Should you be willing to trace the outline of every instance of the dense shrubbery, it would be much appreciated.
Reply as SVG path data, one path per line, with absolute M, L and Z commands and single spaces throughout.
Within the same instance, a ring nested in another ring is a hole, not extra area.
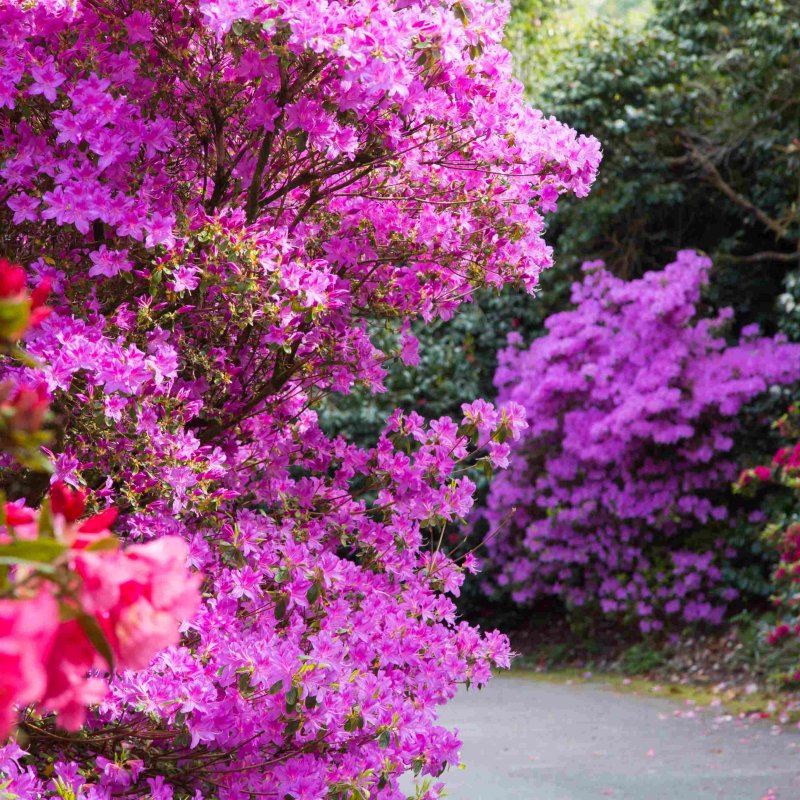
M 591 130 L 604 144 L 604 163 L 598 182 L 586 203 L 570 205 L 553 221 L 552 240 L 564 268 L 576 270 L 584 260 L 602 258 L 613 273 L 629 279 L 670 260 L 678 248 L 693 247 L 709 253 L 715 265 L 709 297 L 719 306 L 732 305 L 744 323 L 774 317 L 773 305 L 783 274 L 797 264 L 800 223 L 796 201 L 796 177 L 800 164 L 796 124 L 800 74 L 800 7 L 784 0 L 657 0 L 646 25 L 639 27 L 601 20 L 572 37 L 550 35 L 546 69 L 531 74 L 527 87 L 538 105 L 581 130 Z M 527 71 L 535 69 L 537 40 L 531 38 Z
M 737 554 L 726 540 L 734 522 L 729 487 L 738 470 L 736 439 L 743 422 L 737 416 L 747 403 L 774 385 L 786 385 L 800 377 L 800 346 L 758 336 L 757 329 L 745 329 L 740 343 L 727 346 L 723 335 L 730 311 L 704 319 L 700 291 L 707 285 L 710 260 L 686 250 L 664 270 L 627 283 L 611 275 L 597 263 L 586 264 L 587 277 L 572 290 L 575 308 L 549 317 L 546 334 L 525 348 L 518 336 L 502 354 L 496 379 L 500 403 L 514 401 L 525 407 L 530 425 L 511 455 L 510 469 L 495 479 L 489 494 L 487 545 L 496 573 L 493 587 L 507 587 L 520 604 L 553 594 L 581 613 L 596 610 L 637 620 L 644 631 L 662 627 L 665 620 L 718 622 L 736 591 L 724 578 L 723 569 Z
M 505 345 L 508 330 L 530 330 L 542 324 L 540 300 L 510 287 L 499 293 L 483 290 L 475 303 L 463 307 L 450 319 L 415 323 L 410 331 L 418 340 L 418 363 L 408 364 L 398 360 L 389 365 L 389 373 L 384 383 L 385 391 L 375 395 L 367 388 L 356 388 L 349 396 L 333 396 L 324 404 L 321 416 L 324 428 L 332 433 L 342 434 L 359 444 L 370 445 L 378 439 L 386 415 L 394 408 L 409 408 L 429 419 L 443 415 L 458 416 L 465 398 L 494 396 L 493 377 L 497 362 L 495 353 Z M 387 348 L 400 349 L 399 339 L 381 325 L 372 334 L 372 339 Z M 547 271 L 541 278 L 541 294 L 547 294 L 551 282 Z
M 417 357 L 407 321 L 444 319 L 481 288 L 513 285 L 532 290 L 552 255 L 542 239 L 542 214 L 561 193 L 586 195 L 599 161 L 599 144 L 527 107 L 502 44 L 503 5 L 490 2 L 331 2 L 320 8 L 303 1 L 43 0 L 0 4 L 0 253 L 53 284 L 52 315 L 23 341 L 30 356 L 10 352 L 1 363 L 8 381 L 46 383 L 53 413 L 52 463 L 56 479 L 91 490 L 88 514 L 112 506 L 120 510 L 119 536 L 130 543 L 179 537 L 188 544 L 190 566 L 205 573 L 203 604 L 184 625 L 181 643 L 158 654 L 146 669 L 112 675 L 105 702 L 90 716 L 88 731 L 63 735 L 55 702 L 21 711 L 26 753 L 13 746 L 2 751 L 3 790 L 23 797 L 276 798 L 400 798 L 399 776 L 408 769 L 433 777 L 459 756 L 457 738 L 436 724 L 436 707 L 452 697 L 459 683 L 485 683 L 493 664 L 508 664 L 508 642 L 456 620 L 453 601 L 472 559 L 456 564 L 435 547 L 443 528 L 471 510 L 474 486 L 467 473 L 478 458 L 502 460 L 501 440 L 517 436 L 523 423 L 513 412 L 500 418 L 485 404 L 468 409 L 464 425 L 397 412 L 387 420 L 375 446 L 365 450 L 319 429 L 315 407 L 332 393 L 380 389 L 396 347 L 383 351 L 367 335 L 378 324 L 402 341 L 399 356 L 409 364 Z M 47 480 L 6 459 L 1 476 L 9 495 L 35 509 L 47 492 Z M 4 630 L 15 634 L 25 599 L 5 585 Z M 94 637 L 102 652 L 113 647 L 117 627 L 101 625 Z M 70 673 L 81 682 L 94 660 Z M 81 573 L 84 585 L 103 577 Z

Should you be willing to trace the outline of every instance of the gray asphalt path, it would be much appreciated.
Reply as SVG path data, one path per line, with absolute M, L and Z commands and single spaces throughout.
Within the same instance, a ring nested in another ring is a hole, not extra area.
M 780 730 L 766 721 L 753 722 L 721 717 L 722 709 L 695 711 L 665 699 L 616 692 L 597 683 L 555 684 L 515 674 L 495 678 L 486 690 L 463 692 L 442 713 L 443 723 L 460 731 L 466 770 L 449 770 L 444 777 L 451 800 L 711 800 L 800 800 L 800 732 L 796 728 Z

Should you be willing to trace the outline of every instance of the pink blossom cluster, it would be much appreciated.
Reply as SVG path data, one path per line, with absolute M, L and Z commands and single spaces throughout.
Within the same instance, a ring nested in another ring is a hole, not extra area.
M 458 620 L 453 602 L 473 557 L 445 557 L 439 545 L 446 527 L 470 514 L 475 487 L 468 473 L 483 458 L 501 466 L 522 426 L 519 413 L 470 406 L 462 421 L 395 413 L 376 446 L 365 450 L 322 432 L 314 409 L 323 397 L 361 385 L 381 392 L 387 359 L 417 360 L 407 320 L 446 318 L 478 288 L 516 284 L 532 290 L 553 256 L 542 237 L 543 217 L 563 194 L 585 195 L 600 163 L 599 144 L 526 106 L 502 42 L 506 6 L 486 0 L 274 0 L 13 0 L 0 5 L 0 222 L 9 256 L 52 281 L 55 311 L 24 342 L 38 367 L 10 360 L 1 367 L 10 380 L 46 382 L 62 431 L 51 458 L 57 479 L 92 487 L 95 499 L 126 510 L 120 525 L 129 541 L 156 543 L 178 536 L 189 546 L 189 564 L 206 574 L 208 594 L 178 643 L 160 652 L 144 670 L 121 672 L 87 723 L 91 736 L 55 737 L 45 719 L 23 753 L 11 745 L 0 757 L 11 790 L 21 798 L 57 795 L 98 800 L 120 795 L 163 800 L 179 797 L 401 800 L 403 772 L 436 776 L 458 759 L 458 737 L 437 724 L 437 707 L 453 697 L 459 683 L 486 683 L 492 665 L 508 665 L 508 641 Z M 113 604 L 104 607 L 120 657 L 139 667 L 137 636 L 166 645 L 157 623 L 130 628 Z M 397 334 L 398 347 L 381 351 L 368 336 L 376 321 Z M 84 580 L 106 597 L 105 575 L 86 566 Z
M 659 629 L 669 620 L 719 622 L 735 591 L 723 581 L 722 566 L 734 553 L 725 540 L 730 523 L 725 494 L 737 471 L 734 449 L 740 409 L 771 386 L 788 384 L 800 378 L 800 348 L 779 338 L 762 338 L 753 326 L 743 329 L 740 343 L 728 345 L 721 332 L 730 311 L 713 318 L 701 317 L 701 292 L 708 279 L 709 260 L 693 252 L 683 250 L 667 268 L 628 283 L 607 273 L 598 262 L 585 265 L 586 277 L 572 288 L 573 309 L 549 317 L 546 334 L 526 348 L 516 335 L 501 354 L 496 379 L 500 403 L 514 401 L 525 407 L 529 425 L 510 457 L 510 467 L 490 488 L 487 518 L 498 533 L 487 542 L 497 573 L 489 591 L 504 587 L 522 604 L 549 594 L 560 598 L 572 609 L 588 608 L 638 621 L 643 631 Z
M 763 517 L 769 522 L 764 532 L 764 538 L 777 554 L 779 559 L 771 577 L 773 590 L 772 601 L 776 610 L 777 622 L 767 634 L 767 643 L 773 646 L 786 643 L 800 635 L 800 615 L 798 611 L 798 586 L 800 582 L 800 526 L 795 499 L 787 504 L 783 503 L 771 508 L 767 504 Z M 792 498 L 796 498 L 800 473 L 800 408 L 793 403 L 775 425 L 784 443 L 774 455 L 770 465 L 763 464 L 743 470 L 740 474 L 736 486 L 737 491 L 753 496 L 766 487 L 784 486 Z M 800 663 L 781 676 L 785 682 L 795 684 L 800 683 Z
M 15 589 L 15 597 L 0 600 L 0 735 L 6 736 L 16 719 L 16 708 L 33 703 L 39 713 L 56 712 L 60 726 L 74 731 L 84 723 L 87 707 L 97 703 L 108 694 L 108 682 L 92 673 L 114 669 L 142 669 L 159 649 L 178 643 L 180 620 L 191 618 L 199 603 L 199 575 L 186 575 L 187 543 L 173 536 L 119 550 L 119 541 L 108 528 L 118 516 L 115 507 L 83 520 L 85 495 L 57 481 L 52 488 L 46 519 L 42 511 L 7 502 L 4 512 L 4 528 L 0 540 L 4 561 L 14 566 L 7 579 Z

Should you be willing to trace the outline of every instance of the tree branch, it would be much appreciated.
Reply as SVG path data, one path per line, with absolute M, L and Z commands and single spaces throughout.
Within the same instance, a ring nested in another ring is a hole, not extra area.
M 785 226 L 771 217 L 734 189 L 726 182 L 717 168 L 709 158 L 690 143 L 686 144 L 692 160 L 704 169 L 711 184 L 730 200 L 752 214 L 760 222 L 780 239 L 794 241 L 787 235 Z
M 766 251 L 745 255 L 723 254 L 718 254 L 717 259 L 737 263 L 758 263 L 770 261 L 791 262 L 800 260 L 800 251 L 788 253 L 784 252 Z

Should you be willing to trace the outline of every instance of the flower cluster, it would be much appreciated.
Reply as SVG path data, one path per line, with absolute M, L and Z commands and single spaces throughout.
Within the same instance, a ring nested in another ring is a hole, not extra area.
M 178 643 L 179 621 L 190 618 L 199 604 L 199 575 L 186 575 L 187 544 L 178 537 L 168 537 L 122 550 L 109 528 L 118 514 L 113 507 L 84 520 L 85 494 L 56 481 L 51 490 L 48 504 L 35 511 L 20 504 L 6 503 L 4 511 L 4 531 L 0 536 L 0 552 L 7 571 L 5 599 L 0 599 L 0 637 L 2 701 L 0 708 L 0 735 L 6 736 L 15 719 L 15 707 L 35 703 L 37 712 L 57 712 L 60 726 L 75 730 L 84 723 L 87 707 L 100 701 L 108 691 L 107 681 L 89 675 L 89 671 L 144 668 L 159 649 Z
M 548 318 L 546 335 L 524 348 L 515 339 L 501 354 L 496 380 L 501 401 L 516 401 L 525 407 L 530 426 L 511 455 L 511 468 L 497 479 L 490 490 L 488 520 L 500 532 L 487 543 L 498 572 L 491 588 L 508 587 L 520 604 L 546 594 L 561 597 L 570 608 L 594 606 L 604 613 L 636 619 L 644 631 L 662 628 L 665 619 L 719 622 L 735 591 L 721 579 L 725 558 L 734 555 L 724 539 L 731 523 L 725 499 L 727 488 L 736 475 L 735 441 L 738 413 L 744 405 L 773 385 L 787 384 L 800 378 L 800 346 L 759 336 L 755 328 L 745 328 L 740 343 L 728 346 L 720 332 L 728 311 L 713 319 L 701 318 L 698 309 L 711 262 L 691 251 L 682 251 L 674 264 L 629 283 L 613 277 L 597 263 L 587 264 L 585 281 L 572 287 L 575 308 Z
M 484 458 L 501 467 L 521 420 L 476 406 L 460 421 L 393 414 L 376 446 L 364 450 L 322 432 L 314 409 L 323 397 L 359 386 L 381 392 L 388 358 L 417 359 L 407 320 L 446 318 L 478 288 L 513 284 L 532 289 L 553 257 L 542 237 L 545 215 L 562 195 L 587 193 L 600 158 L 599 143 L 526 106 L 502 42 L 506 6 L 486 0 L 333 0 L 321 6 L 302 0 L 72 0 L 13 1 L 0 5 L 0 221 L 9 255 L 53 282 L 54 311 L 24 342 L 39 367 L 11 361 L 1 366 L 10 381 L 45 382 L 62 432 L 52 463 L 57 479 L 92 487 L 96 499 L 124 509 L 123 536 L 154 544 L 176 535 L 189 545 L 189 563 L 207 576 L 207 597 L 178 644 L 161 651 L 144 670 L 119 673 L 90 721 L 92 736 L 53 738 L 46 724 L 29 733 L 28 751 L 0 754 L 11 790 L 20 796 L 174 797 L 401 798 L 400 777 L 406 770 L 433 776 L 458 759 L 458 739 L 437 724 L 436 708 L 453 696 L 459 683 L 486 682 L 492 665 L 508 664 L 508 642 L 457 620 L 453 600 L 473 559 L 445 557 L 439 546 L 445 528 L 470 513 L 474 487 L 468 471 Z M 106 639 L 118 658 L 138 667 L 139 635 L 152 645 L 169 643 L 155 620 L 134 629 L 101 572 L 86 564 L 82 575 L 105 599 Z M 400 336 L 400 353 L 379 350 L 367 332 L 378 322 Z

